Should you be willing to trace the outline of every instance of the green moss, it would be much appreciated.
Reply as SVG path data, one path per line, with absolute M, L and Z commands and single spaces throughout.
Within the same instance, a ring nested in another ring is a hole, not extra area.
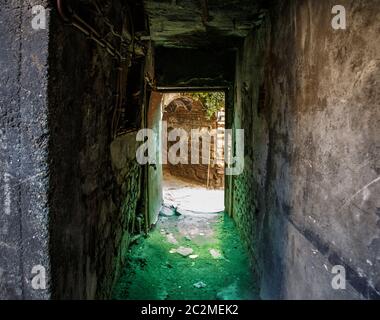
M 198 236 L 189 241 L 179 231 L 177 227 L 178 217 L 173 217 L 164 222 L 165 226 L 177 240 L 178 244 L 174 245 L 168 242 L 165 235 L 160 232 L 160 227 L 164 224 L 160 222 L 158 227 L 150 233 L 149 237 L 131 248 L 127 265 L 114 290 L 114 299 L 132 299 L 143 300 L 147 299 L 160 300 L 166 299 L 171 300 L 214 299 L 221 295 L 229 299 L 252 299 L 257 297 L 256 289 L 252 278 L 247 255 L 240 241 L 233 222 L 229 217 L 221 215 L 212 225 L 213 237 Z M 193 259 L 175 253 L 169 253 L 170 250 L 179 246 L 191 247 L 199 258 Z M 218 250 L 223 254 L 224 259 L 213 259 L 209 252 L 210 248 Z M 203 288 L 195 288 L 194 284 L 201 281 L 207 285 Z

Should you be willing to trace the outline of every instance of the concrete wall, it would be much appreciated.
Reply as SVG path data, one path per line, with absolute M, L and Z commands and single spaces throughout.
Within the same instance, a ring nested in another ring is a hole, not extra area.
M 334 30 L 331 26 L 333 1 L 283 1 L 270 10 L 264 23 L 247 38 L 238 58 L 234 120 L 236 128 L 246 128 L 245 173 L 234 179 L 234 216 L 250 250 L 252 261 L 258 265 L 255 272 L 261 284 L 262 298 L 308 299 L 346 298 L 361 299 L 380 298 L 380 196 L 379 138 L 380 134 L 379 81 L 380 68 L 378 35 L 380 30 L 379 1 L 339 1 L 347 9 L 347 30 Z M 343 265 L 347 273 L 347 290 L 334 290 L 330 284 L 334 276 L 331 272 L 333 265 Z
M 116 279 L 132 234 L 139 232 L 143 216 L 137 208 L 141 192 L 140 184 L 141 170 L 135 159 L 136 137 L 134 132 L 125 134 L 114 139 L 111 132 L 111 124 L 115 101 L 118 62 L 103 49 L 77 30 L 65 24 L 57 15 L 53 15 L 50 31 L 49 74 L 50 78 L 49 95 L 49 120 L 51 133 L 49 146 L 50 162 L 50 254 L 52 258 L 52 294 L 54 298 L 86 299 L 110 297 L 113 283 Z M 120 26 L 118 22 L 127 16 L 119 1 L 112 1 L 112 7 L 104 5 L 102 8 L 118 30 Z
M 0 299 L 87 299 L 111 297 L 112 286 L 119 274 L 127 254 L 127 248 L 137 235 L 145 229 L 144 202 L 142 168 L 136 161 L 136 131 L 113 137 L 112 121 L 115 108 L 118 71 L 118 61 L 88 37 L 63 21 L 51 1 L 0 1 L 0 137 Z M 118 32 L 132 31 L 126 25 L 122 28 L 121 21 L 127 22 L 129 17 L 124 2 L 116 0 L 101 3 L 103 12 Z M 91 1 L 82 0 L 72 3 L 84 19 L 102 33 L 107 33 L 109 27 L 101 18 L 88 11 Z M 43 5 L 47 10 L 47 23 L 45 30 L 32 30 L 33 5 Z M 45 267 L 47 286 L 45 290 L 32 289 L 33 269 L 36 265 Z M 149 46 L 145 66 L 146 75 L 152 80 L 154 67 Z M 137 2 L 131 2 L 136 31 L 140 31 L 146 21 L 136 21 L 142 17 L 136 14 Z M 116 48 L 120 45 L 119 38 L 112 38 L 109 32 L 107 38 Z
M 157 223 L 159 212 L 162 206 L 163 201 L 162 188 L 163 179 L 162 164 L 162 141 L 161 137 L 162 133 L 162 124 L 161 122 L 162 118 L 161 103 L 163 94 L 158 92 L 152 92 L 150 96 L 147 120 L 147 128 L 154 130 L 156 140 L 149 143 L 154 144 L 156 165 L 149 165 L 147 169 L 147 179 L 145 187 L 147 190 L 147 205 L 149 220 L 149 226 Z
M 31 284 L 33 267 L 40 265 L 46 269 L 46 278 L 49 279 L 50 262 L 48 255 L 48 208 L 47 204 L 48 174 L 47 159 L 48 155 L 47 100 L 47 76 L 48 34 L 47 30 L 33 30 L 32 25 L 32 5 L 47 5 L 47 1 L 42 0 L 36 1 L 2 1 L 0 3 L 0 159 L 0 299 L 44 299 L 50 297 L 49 290 L 34 290 Z M 50 11 L 46 11 L 47 19 Z

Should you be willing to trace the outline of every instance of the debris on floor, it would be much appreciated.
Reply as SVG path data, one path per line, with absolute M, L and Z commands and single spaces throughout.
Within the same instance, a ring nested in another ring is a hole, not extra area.
M 193 253 L 193 249 L 184 247 L 178 247 L 180 248 L 176 249 L 176 252 L 181 255 L 185 257 L 186 257 Z
M 215 249 L 210 249 L 209 251 L 211 255 L 214 259 L 219 259 L 223 258 L 222 254 L 217 250 Z
M 169 217 L 170 217 L 176 214 L 176 209 L 174 207 L 162 206 L 162 207 L 160 211 L 160 216 Z
M 126 266 L 114 289 L 114 299 L 150 300 L 211 300 L 240 299 L 245 300 L 258 299 L 258 292 L 253 278 L 246 250 L 240 239 L 234 223 L 227 215 L 219 214 L 187 214 L 180 217 L 174 215 L 164 220 L 160 217 L 155 228 L 151 232 L 147 238 L 143 238 L 135 245 L 130 248 L 130 253 L 124 252 L 128 259 Z M 168 235 L 172 235 L 178 243 L 174 245 L 168 242 Z M 223 258 L 215 259 L 211 253 L 216 257 L 222 256 Z M 186 257 L 178 253 L 182 252 Z
M 173 235 L 173 234 L 170 233 L 166 235 L 167 239 L 168 242 L 172 244 L 178 244 L 178 242 Z
M 194 287 L 199 288 L 203 288 L 207 286 L 204 282 L 201 281 L 196 283 L 195 282 Z

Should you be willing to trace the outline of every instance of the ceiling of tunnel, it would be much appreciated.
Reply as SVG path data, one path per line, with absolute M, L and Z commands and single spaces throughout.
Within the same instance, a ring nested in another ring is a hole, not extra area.
M 150 39 L 158 46 L 181 48 L 214 47 L 233 47 L 242 40 L 254 26 L 259 24 L 264 16 L 264 12 L 259 4 L 263 1 L 257 0 L 148 0 L 144 0 L 145 9 L 149 19 L 150 33 Z

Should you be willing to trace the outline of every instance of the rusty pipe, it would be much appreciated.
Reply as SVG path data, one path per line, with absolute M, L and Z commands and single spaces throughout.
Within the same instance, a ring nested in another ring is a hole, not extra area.
M 67 16 L 65 12 L 65 8 L 63 2 L 65 1 L 61 0 L 57 0 L 57 8 L 58 12 L 63 20 L 66 22 L 70 22 L 71 21 L 69 17 Z
M 120 51 L 115 48 L 111 43 L 103 38 L 98 31 L 76 14 L 69 8 L 65 7 L 64 0 L 57 0 L 57 5 L 58 11 L 62 19 L 67 23 L 78 29 L 80 31 L 103 48 L 105 48 L 110 55 L 114 57 L 116 56 L 119 60 L 126 60 L 129 58 L 122 55 Z M 131 24 L 132 34 L 129 38 L 124 37 L 120 34 L 116 33 L 113 25 L 107 19 L 103 17 L 104 22 L 110 29 L 110 33 L 115 37 L 120 39 L 121 45 L 129 45 L 133 48 L 126 49 L 127 54 L 143 56 L 145 55 L 145 51 L 144 47 L 140 42 L 135 40 L 134 33 L 133 23 Z M 128 15 L 131 22 L 133 18 L 131 12 L 128 9 Z M 70 11 L 70 15 L 66 14 Z
M 110 42 L 102 38 L 99 32 L 71 10 L 71 8 L 66 7 L 63 0 L 57 0 L 57 8 L 58 12 L 63 20 L 67 23 L 78 29 L 80 31 L 103 48 L 105 48 L 108 53 L 113 57 L 117 57 L 118 60 L 127 60 L 127 57 L 123 56 L 120 51 L 115 48 Z M 125 39 L 121 35 L 117 35 L 121 39 Z M 125 40 L 122 40 L 123 43 L 129 43 Z M 68 11 L 70 15 L 67 14 Z M 113 31 L 115 29 L 112 27 Z

